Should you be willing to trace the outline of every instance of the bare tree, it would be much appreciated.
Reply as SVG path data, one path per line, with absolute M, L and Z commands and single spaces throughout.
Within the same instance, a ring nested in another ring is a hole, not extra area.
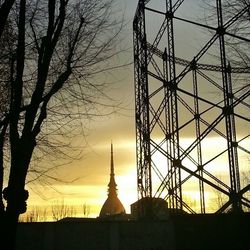
M 218 28 L 217 13 L 217 8 L 216 6 L 217 2 L 221 3 L 222 8 L 223 24 L 235 18 L 236 13 L 238 17 L 234 23 L 227 29 L 225 34 L 224 39 L 226 46 L 227 59 L 232 67 L 236 67 L 249 68 L 250 66 L 250 0 L 223 0 L 219 1 L 212 0 L 202 0 L 202 6 L 204 9 L 204 17 L 201 18 L 205 20 L 208 26 Z M 235 74 L 234 77 L 233 86 L 235 91 L 239 90 L 237 94 L 242 94 L 243 90 L 245 94 L 245 92 L 249 90 L 250 86 L 249 81 L 249 74 Z M 249 103 L 250 101 L 248 97 L 245 101 L 247 108 L 249 108 Z M 214 56 L 216 57 L 218 56 L 215 51 Z
M 227 39 L 225 41 L 229 49 L 228 52 L 232 65 L 235 65 L 243 67 L 250 67 L 250 56 L 249 52 L 250 46 L 250 0 L 222 0 L 221 3 L 222 3 L 223 13 L 224 22 L 226 22 L 232 18 L 238 13 L 242 12 L 245 8 L 247 10 L 230 28 L 227 32 L 229 35 L 224 37 Z M 204 10 L 205 15 L 205 19 L 208 24 L 216 27 L 217 23 L 216 14 L 216 1 L 212 0 L 203 0 L 205 11 Z
M 19 222 L 43 222 L 48 221 L 48 213 L 47 208 L 42 208 L 38 206 L 34 206 L 30 211 L 23 216 L 23 215 L 19 217 Z
M 65 204 L 64 200 L 59 200 L 61 201 L 56 200 L 51 207 L 52 220 L 57 221 L 67 217 L 75 217 L 76 215 L 76 211 L 73 205 L 69 205 Z
M 50 155 L 56 161 L 57 152 L 66 157 L 65 147 L 70 145 L 70 140 L 74 134 L 79 133 L 77 121 L 81 122 L 80 118 L 96 115 L 96 105 L 103 105 L 102 100 L 105 96 L 104 91 L 107 86 L 100 75 L 112 68 L 112 59 L 117 53 L 115 45 L 123 23 L 114 19 L 113 0 L 52 0 L 48 1 L 20 0 L 16 4 L 9 16 L 13 31 L 16 35 L 15 45 L 11 57 L 12 70 L 9 78 L 10 98 L 8 111 L 1 122 L 8 133 L 2 133 L 1 152 L 3 156 L 9 152 L 10 156 L 10 161 L 6 163 L 9 174 L 8 185 L 3 191 L 3 196 L 7 203 L 6 208 L 2 207 L 1 211 L 5 222 L 3 226 L 5 233 L 6 249 L 15 249 L 13 245 L 18 218 L 20 214 L 26 212 L 26 202 L 29 193 L 25 190 L 25 185 L 30 168 L 37 179 L 49 170 L 36 168 L 31 163 L 31 159 L 37 162 L 44 157 Z
M 213 205 L 212 209 L 215 211 L 222 207 L 227 201 L 227 197 L 217 190 L 215 188 L 212 193 L 214 197 L 212 199 Z
M 228 59 L 233 66 L 246 68 L 250 68 L 250 0 L 221 0 L 223 18 L 224 23 L 233 18 L 235 18 L 236 14 L 240 16 L 235 23 L 231 26 L 229 30 L 226 30 L 225 37 L 225 42 L 227 46 L 227 51 Z M 243 88 L 241 92 L 247 92 L 250 88 L 249 78 L 249 74 L 245 74 L 241 75 L 238 75 L 234 85 L 235 89 Z M 206 19 L 209 24 L 214 24 L 215 20 L 216 10 L 216 1 L 204 0 L 205 4 L 205 8 L 210 10 L 210 16 L 206 16 Z M 250 171 L 246 171 L 242 173 L 242 178 L 241 178 L 244 189 L 248 187 L 248 191 L 243 195 L 249 198 L 250 178 Z M 246 109 L 248 113 L 250 101 L 249 96 L 245 103 Z M 218 202 L 223 200 L 223 197 L 218 197 Z M 243 84 L 244 88 L 241 87 Z M 240 13 L 244 13 L 240 15 Z
M 15 1 L 13 0 L 3 0 L 5 1 L 0 1 L 0 15 L 1 19 L 0 26 L 0 39 L 4 31 L 6 22 L 7 22 L 7 19 L 11 9 Z
M 38 222 L 53 221 L 57 221 L 63 219 L 67 217 L 76 217 L 78 213 L 78 212 L 83 213 L 83 218 L 87 218 L 89 216 L 90 212 L 90 206 L 85 203 L 82 205 L 77 206 L 75 205 L 70 205 L 65 203 L 64 199 L 59 199 L 61 200 L 56 200 L 48 207 L 34 206 L 28 211 L 24 214 L 22 214 L 19 218 L 19 222 Z
M 85 203 L 82 205 L 83 216 L 86 217 L 88 217 L 90 213 L 90 206 Z
M 8 157 L 8 153 L 7 155 L 5 149 L 5 144 L 7 139 L 8 125 L 8 117 L 10 98 L 10 87 L 9 83 L 11 79 L 11 71 L 13 70 L 11 57 L 12 53 L 12 49 L 14 45 L 15 35 L 12 29 L 10 21 L 1 18 L 0 31 L 0 188 L 1 192 L 0 207 L 0 221 L 2 222 L 4 218 L 4 211 L 5 207 L 4 202 L 2 198 L 2 193 L 4 182 L 4 162 Z M 8 7 L 7 1 L 3 1 L 5 2 L 1 5 L 0 16 L 2 16 L 2 11 L 5 10 L 7 14 L 9 11 L 5 9 Z M 3 24 L 5 24 L 2 31 Z M 1 230 L 0 233 L 2 235 Z

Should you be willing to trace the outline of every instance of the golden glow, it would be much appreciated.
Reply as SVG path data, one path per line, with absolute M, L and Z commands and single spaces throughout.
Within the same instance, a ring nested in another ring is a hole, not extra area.
M 137 186 L 136 181 L 137 177 L 136 172 L 136 168 L 131 166 L 131 171 L 129 171 L 126 175 L 120 176 L 116 176 L 116 181 L 118 185 L 118 196 L 121 201 L 125 207 L 126 213 L 130 213 L 130 205 L 136 201 L 137 199 Z
M 74 167 L 69 165 L 68 169 L 64 169 L 65 181 L 67 176 L 72 177 L 72 170 L 74 170 L 74 177 L 83 176 L 78 180 L 70 184 L 59 183 L 53 185 L 53 188 L 35 183 L 31 185 L 32 189 L 29 189 L 30 195 L 28 202 L 28 214 L 36 206 L 46 207 L 49 214 L 52 202 L 63 200 L 65 204 L 75 207 L 76 212 L 75 216 L 84 217 L 82 216 L 94 217 L 98 216 L 101 208 L 107 197 L 107 186 L 109 179 L 110 157 L 110 140 L 96 144 L 92 152 L 88 154 L 82 161 L 74 162 Z M 135 142 L 131 139 L 116 141 L 113 138 L 114 148 L 115 180 L 118 186 L 118 196 L 125 208 L 127 213 L 130 213 L 130 205 L 137 200 L 137 195 L 135 149 Z M 199 212 L 199 201 L 200 199 L 196 181 L 189 182 L 183 191 L 183 199 L 197 212 Z M 206 211 L 211 212 L 218 208 L 218 195 L 215 190 L 209 189 L 205 191 L 205 197 L 207 206 Z M 224 144 L 221 139 L 215 138 L 207 138 L 205 142 L 206 146 L 207 157 L 219 150 L 223 150 Z M 246 167 L 247 163 L 243 153 L 239 150 L 239 157 L 241 165 Z M 184 147 L 188 145 L 192 142 L 192 138 L 181 139 L 181 142 Z M 226 154 L 215 163 L 221 166 L 226 163 Z M 87 215 L 83 215 L 82 207 L 85 203 L 89 207 L 89 211 Z M 155 160 L 156 164 L 160 164 L 162 160 L 162 156 Z M 214 166 L 211 164 L 207 166 L 207 170 L 211 170 Z M 221 168 L 216 166 L 215 171 L 220 172 Z M 250 144 L 249 140 L 243 143 Z M 66 175 L 68 170 L 70 174 Z M 221 173 L 223 178 L 223 171 Z M 226 197 L 221 198 L 226 199 Z
M 87 120 L 86 124 L 90 129 L 84 131 L 88 136 L 83 135 L 81 139 L 84 143 L 83 150 L 83 159 L 72 163 L 68 166 L 58 170 L 59 177 L 69 183 L 52 183 L 52 187 L 47 187 L 38 183 L 32 183 L 26 188 L 30 191 L 30 196 L 28 202 L 28 210 L 31 211 L 35 205 L 50 208 L 54 201 L 63 200 L 65 204 L 72 205 L 78 208 L 85 204 L 90 207 L 88 217 L 94 217 L 98 216 L 101 208 L 107 197 L 107 186 L 109 179 L 110 155 L 110 142 L 113 141 L 114 149 L 115 176 L 118 187 L 118 196 L 125 208 L 128 214 L 130 211 L 130 204 L 136 201 L 137 197 L 136 171 L 135 128 L 133 70 L 131 66 L 125 70 L 119 69 L 119 73 L 115 72 L 109 79 L 104 78 L 103 82 L 115 82 L 108 94 L 113 99 L 124 107 L 115 107 L 116 114 L 109 116 L 92 117 L 92 121 Z M 208 137 L 202 142 L 202 146 L 206 152 L 203 161 L 210 159 L 217 151 L 225 149 L 225 140 L 220 138 L 212 137 Z M 197 41 L 204 39 L 198 32 L 195 36 L 185 37 L 185 44 L 177 51 L 181 56 L 185 56 L 193 55 L 193 52 L 198 45 Z M 194 208 L 198 210 L 199 198 L 197 183 L 191 182 L 185 186 L 185 191 L 183 191 L 184 199 L 188 200 L 194 203 Z M 227 166 L 223 167 L 227 159 L 226 153 L 208 165 L 207 164 L 206 169 L 223 173 L 228 170 Z M 120 1 L 120 2 L 127 5 L 126 16 L 129 16 L 128 20 L 132 20 L 138 1 Z M 181 138 L 180 143 L 184 149 L 193 142 L 193 138 L 187 138 L 193 134 L 187 129 L 185 133 L 186 138 Z M 205 198 L 211 207 L 214 206 L 216 195 L 212 190 L 205 191 Z M 166 167 L 162 165 L 163 156 L 159 154 L 155 154 L 155 163 L 161 171 Z M 239 149 L 239 158 L 242 164 L 243 168 L 247 166 L 245 155 Z M 196 4 L 191 5 L 188 2 L 187 9 L 193 13 L 197 8 Z M 128 34 L 128 44 L 131 44 L 133 31 L 129 29 Z M 182 163 L 191 168 L 193 167 L 190 162 L 184 160 Z M 241 143 L 249 145 L 250 141 L 249 139 Z M 76 216 L 83 216 L 83 213 L 79 210 Z M 73 179 L 77 179 L 77 181 L 70 183 Z M 124 55 L 132 57 L 132 50 L 130 55 Z M 182 10 L 186 13 L 186 8 Z M 158 25 L 155 21 L 153 25 Z M 153 181 L 159 181 L 159 178 Z

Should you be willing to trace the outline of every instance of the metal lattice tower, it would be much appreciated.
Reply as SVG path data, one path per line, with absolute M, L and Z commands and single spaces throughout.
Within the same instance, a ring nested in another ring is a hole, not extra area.
M 207 194 L 213 192 L 222 197 L 220 206 L 214 212 L 220 213 L 229 211 L 236 212 L 242 211 L 242 208 L 250 209 L 250 201 L 246 194 L 250 186 L 249 182 L 241 185 L 240 178 L 241 172 L 247 168 L 247 159 L 250 155 L 249 138 L 250 140 L 249 111 L 250 106 L 247 100 L 250 95 L 249 84 L 239 85 L 242 87 L 235 87 L 235 83 L 240 76 L 245 76 L 250 73 L 250 68 L 242 68 L 235 65 L 230 66 L 230 58 L 225 40 L 228 36 L 249 43 L 249 39 L 236 34 L 231 34 L 230 30 L 250 8 L 247 6 L 227 20 L 223 20 L 223 8 L 220 0 L 214 0 L 215 4 L 217 23 L 215 28 L 195 21 L 191 19 L 181 18 L 182 8 L 185 0 L 165 0 L 159 1 L 139 0 L 133 24 L 134 40 L 134 63 L 136 126 L 137 167 L 138 199 L 158 197 L 165 199 L 172 210 L 184 210 L 190 213 L 206 213 L 208 206 Z M 177 56 L 178 48 L 183 41 L 177 41 L 176 29 L 179 23 L 196 27 L 209 31 L 203 40 L 207 39 L 201 47 L 186 58 Z M 191 186 L 199 196 L 198 209 L 191 206 L 186 197 L 187 190 Z M 212 141 L 212 151 L 207 147 Z M 164 5 L 166 10 L 161 10 Z

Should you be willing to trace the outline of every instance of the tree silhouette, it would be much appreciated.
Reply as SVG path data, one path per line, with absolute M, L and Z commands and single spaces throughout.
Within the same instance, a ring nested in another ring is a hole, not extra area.
M 8 16 L 13 5 L 15 1 L 16 0 L 3 0 L 5 1 L 1 1 L 0 12 L 1 19 L 0 26 L 0 39 L 2 35 L 5 28 L 5 25 L 7 21 L 8 17 Z
M 230 36 L 226 36 L 226 40 L 225 41 L 229 49 L 228 51 L 227 51 L 231 61 L 229 62 L 233 65 L 244 67 L 250 67 L 250 56 L 249 52 L 250 46 L 249 42 L 250 38 L 250 0 L 222 0 L 223 13 L 223 17 L 225 22 L 231 18 L 237 13 L 238 13 L 245 8 L 248 8 L 248 11 L 237 20 L 234 25 L 232 25 L 228 31 L 230 34 Z M 205 19 L 208 24 L 216 24 L 216 7 L 215 5 L 216 1 L 207 0 L 203 0 L 204 4 L 203 6 L 205 9 L 210 11 L 205 11 Z
M 65 204 L 64 200 L 58 200 L 54 202 L 51 207 L 52 218 L 54 221 L 58 221 L 64 218 L 69 217 L 76 217 L 76 211 L 73 205 L 69 205 Z
M 6 208 L 1 198 L 0 208 L 3 233 L 5 249 L 14 249 L 14 241 L 18 216 L 26 211 L 26 201 L 28 197 L 28 192 L 25 187 L 32 160 L 41 158 L 48 155 L 58 153 L 65 153 L 64 148 L 69 145 L 66 138 L 68 130 L 71 134 L 76 128 L 75 121 L 83 116 L 89 117 L 94 114 L 96 105 L 101 104 L 101 100 L 106 84 L 101 81 L 97 82 L 98 78 L 102 80 L 99 74 L 111 69 L 111 60 L 117 53 L 115 45 L 123 23 L 116 20 L 112 8 L 114 0 L 78 0 L 74 1 L 66 0 L 35 1 L 21 0 L 15 2 L 15 7 L 11 9 L 12 4 L 7 6 L 11 12 L 7 21 L 2 23 L 5 27 L 0 27 L 1 42 L 7 22 L 11 25 L 12 34 L 16 34 L 14 42 L 8 53 L 7 88 L 11 95 L 4 103 L 6 108 L 1 113 L 0 129 L 1 163 L 1 187 L 3 191 L 3 197 L 7 202 Z M 4 169 L 8 175 L 8 186 L 3 190 L 3 173 Z M 33 167 L 33 173 L 37 174 L 37 178 L 47 171 Z M 4 1 L 1 6 L 1 11 L 5 3 L 12 1 Z M 9 161 L 4 160 L 9 157 Z

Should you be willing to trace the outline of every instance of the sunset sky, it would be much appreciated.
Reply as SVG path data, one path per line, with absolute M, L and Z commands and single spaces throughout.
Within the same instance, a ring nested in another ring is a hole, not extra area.
M 107 185 L 109 181 L 110 159 L 110 145 L 113 141 L 114 153 L 115 175 L 118 186 L 118 195 L 128 214 L 130 211 L 130 204 L 136 201 L 137 197 L 136 170 L 135 139 L 134 96 L 133 64 L 122 69 L 115 70 L 109 77 L 113 84 L 111 88 L 107 90 L 107 94 L 119 105 L 113 109 L 114 113 L 108 116 L 94 118 L 93 120 L 87 122 L 86 135 L 79 138 L 79 145 L 82 145 L 82 158 L 73 162 L 69 165 L 61 167 L 56 170 L 56 176 L 61 179 L 65 180 L 65 182 L 55 182 L 51 187 L 38 182 L 27 185 L 30 195 L 28 202 L 28 209 L 31 210 L 35 206 L 47 207 L 57 201 L 64 201 L 64 203 L 76 206 L 80 206 L 86 203 L 90 208 L 90 217 L 97 217 L 101 208 L 107 196 Z M 192 59 L 194 51 L 198 51 L 204 43 L 206 35 L 200 31 L 195 30 L 189 25 L 177 23 L 177 34 L 178 38 L 176 41 L 177 46 L 183 43 L 176 52 L 177 56 L 188 59 Z M 125 62 L 125 63 L 132 62 L 133 58 L 132 22 L 138 0 L 118 0 L 118 6 L 125 15 L 125 19 L 128 24 L 123 34 L 123 42 L 128 49 L 127 52 L 119 56 L 116 63 Z M 185 18 L 186 16 L 193 17 L 198 14 L 200 1 L 196 0 L 190 0 L 181 8 L 180 13 Z M 215 138 L 211 138 L 207 140 L 207 152 L 211 154 L 220 147 L 220 141 L 217 141 L 217 148 L 214 147 Z M 197 200 L 198 192 L 193 192 L 191 187 L 183 194 Z M 182 141 L 183 144 L 188 143 L 191 135 L 188 131 Z M 157 23 L 153 22 L 148 31 L 158 30 L 153 26 Z M 165 1 L 155 1 L 159 8 L 165 8 L 160 4 Z M 192 36 L 182 36 L 192 31 Z M 205 193 L 206 197 L 211 196 L 211 194 Z M 203 12 L 199 12 L 199 16 L 203 16 Z M 244 154 L 241 161 L 245 161 Z M 249 139 L 245 144 L 249 145 Z M 220 158 L 220 162 L 226 159 Z
M 133 65 L 132 65 L 113 71 L 108 77 L 110 82 L 112 83 L 106 93 L 112 98 L 116 107 L 112 110 L 113 114 L 107 116 L 97 117 L 92 120 L 87 122 L 85 131 L 86 135 L 79 139 L 78 145 L 82 148 L 82 158 L 73 162 L 69 165 L 64 166 L 57 169 L 55 176 L 65 181 L 65 183 L 56 182 L 48 186 L 41 182 L 32 183 L 27 186 L 30 194 L 28 202 L 28 211 L 32 210 L 34 206 L 49 207 L 53 204 L 62 201 L 66 204 L 73 205 L 77 207 L 86 204 L 90 207 L 90 216 L 94 217 L 98 216 L 102 205 L 106 199 L 107 195 L 107 185 L 109 181 L 110 159 L 110 145 L 112 140 L 114 147 L 114 156 L 116 180 L 118 187 L 119 197 L 124 205 L 127 212 L 130 212 L 130 204 L 137 200 L 136 179 L 135 150 L 134 100 L 133 77 Z M 128 50 L 116 58 L 114 64 L 132 63 L 132 20 L 136 9 L 137 1 L 131 0 L 122 1 L 118 0 L 115 9 L 120 10 L 120 14 L 124 12 L 126 26 L 121 35 L 123 40 L 123 47 Z M 66 183 L 72 180 L 76 180 L 72 183 Z

